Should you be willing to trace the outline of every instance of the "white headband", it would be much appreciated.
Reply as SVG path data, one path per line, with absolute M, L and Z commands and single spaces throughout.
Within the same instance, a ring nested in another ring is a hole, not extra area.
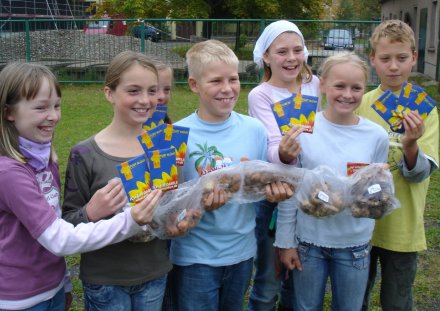
M 289 31 L 294 32 L 299 35 L 301 39 L 304 46 L 304 54 L 305 62 L 307 62 L 308 55 L 308 51 L 305 45 L 304 39 L 302 34 L 298 27 L 294 23 L 284 20 L 279 20 L 268 25 L 258 39 L 255 45 L 253 53 L 254 61 L 260 69 L 264 67 L 263 56 L 274 40 L 281 34 Z

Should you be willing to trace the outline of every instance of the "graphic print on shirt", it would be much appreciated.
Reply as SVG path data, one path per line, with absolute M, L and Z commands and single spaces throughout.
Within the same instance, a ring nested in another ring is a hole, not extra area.
M 216 146 L 208 146 L 207 141 L 203 144 L 195 144 L 200 149 L 189 154 L 189 158 L 195 158 L 195 169 L 198 173 L 199 177 L 213 171 L 232 165 L 232 157 L 225 156 L 218 150 Z
M 36 178 L 39 185 L 40 189 L 45 197 L 46 200 L 56 213 L 59 218 L 61 218 L 60 195 L 59 191 L 55 185 L 53 176 L 50 171 L 44 171 L 36 174 Z
M 398 163 L 401 158 L 402 158 L 403 152 L 403 147 L 401 142 L 402 134 L 398 133 L 395 132 L 390 129 L 388 129 L 389 146 L 388 163 L 390 167 L 390 171 L 395 171 L 399 170 Z

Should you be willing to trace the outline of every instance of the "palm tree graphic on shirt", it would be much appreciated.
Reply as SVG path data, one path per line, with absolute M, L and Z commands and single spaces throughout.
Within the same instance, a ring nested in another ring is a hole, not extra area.
M 206 142 L 202 145 L 197 143 L 196 146 L 200 149 L 190 153 L 189 158 L 197 157 L 195 164 L 195 168 L 200 175 L 210 171 L 212 168 L 216 167 L 217 160 L 223 160 L 224 158 L 223 153 L 219 152 L 216 146 L 208 146 Z

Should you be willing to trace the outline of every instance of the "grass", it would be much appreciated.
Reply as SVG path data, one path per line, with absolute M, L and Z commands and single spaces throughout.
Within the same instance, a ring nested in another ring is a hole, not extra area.
M 59 157 L 60 169 L 63 182 L 69 151 L 72 146 L 98 132 L 108 124 L 112 117 L 112 108 L 103 95 L 102 86 L 96 85 L 65 85 L 61 88 L 63 93 L 62 102 L 62 119 L 57 129 L 55 140 L 55 146 Z M 440 206 L 439 202 L 440 192 L 440 172 L 436 171 L 432 177 L 427 199 L 425 218 L 426 233 L 428 241 L 428 251 L 420 253 L 418 272 L 415 283 L 414 291 L 415 297 L 415 306 L 418 311 L 440 310 L 440 262 Z M 180 86 L 175 88 L 169 110 L 171 119 L 177 121 L 195 110 L 198 104 L 197 97 L 184 86 Z M 73 272 L 74 298 L 72 310 L 77 311 L 83 309 L 81 284 L 77 276 L 79 264 L 79 255 L 67 256 L 68 265 Z M 242 113 L 247 113 L 247 95 L 252 87 L 244 87 L 235 110 Z M 373 310 L 380 310 L 378 302 L 378 283 L 375 288 L 372 299 Z M 330 309 L 329 299 L 327 297 L 325 311 Z

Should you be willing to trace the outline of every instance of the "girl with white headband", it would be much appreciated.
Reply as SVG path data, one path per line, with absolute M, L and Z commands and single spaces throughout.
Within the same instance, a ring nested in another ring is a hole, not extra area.
M 264 69 L 264 75 L 262 83 L 256 87 L 248 95 L 249 115 L 259 119 L 265 126 L 268 132 L 268 158 L 270 162 L 290 164 L 297 156 L 300 150 L 299 145 L 295 139 L 301 132 L 300 127 L 293 127 L 285 136 L 281 135 L 271 108 L 271 104 L 288 97 L 295 93 L 319 97 L 319 79 L 313 75 L 311 70 L 307 63 L 308 51 L 305 45 L 304 38 L 300 30 L 294 23 L 284 20 L 279 20 L 268 25 L 258 39 L 254 49 L 254 61 L 259 67 Z M 281 293 L 279 310 L 292 310 L 293 292 L 290 278 L 283 282 L 278 279 L 275 272 L 274 238 L 268 235 L 268 228 L 276 205 L 264 201 L 257 207 L 257 223 L 256 230 L 257 242 L 256 271 L 247 309 L 248 311 L 259 310 L 274 310 L 280 291 Z

